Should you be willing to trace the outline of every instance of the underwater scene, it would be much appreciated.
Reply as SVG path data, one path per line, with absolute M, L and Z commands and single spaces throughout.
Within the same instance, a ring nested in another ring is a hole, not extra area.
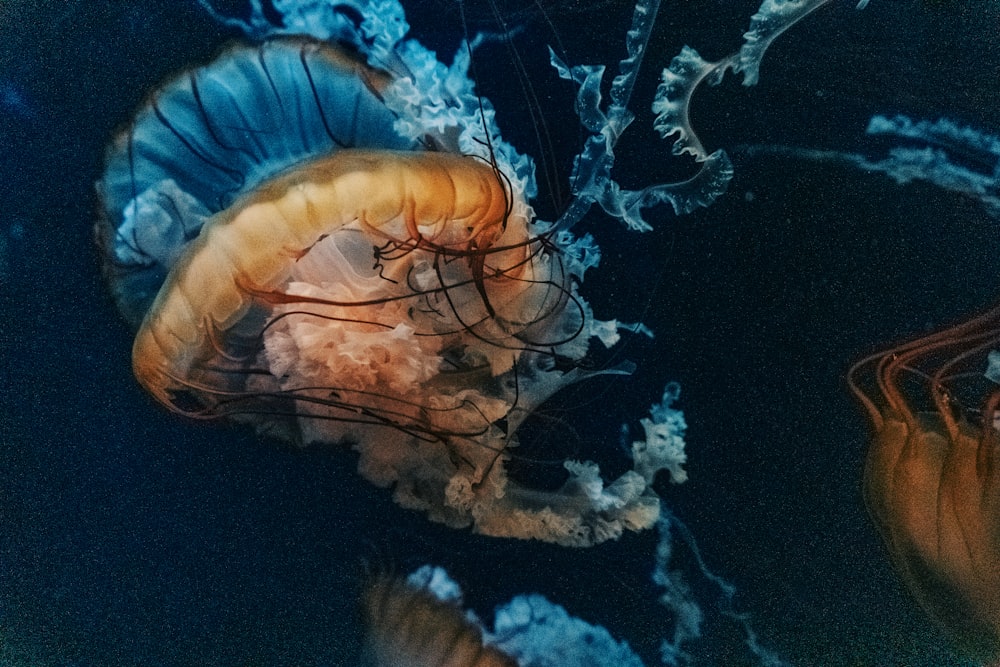
M 994 271 L 1000 251 L 1000 4 L 908 0 L 0 0 L 0 667 L 209 666 L 953 666 L 1000 665 L 1000 319 Z

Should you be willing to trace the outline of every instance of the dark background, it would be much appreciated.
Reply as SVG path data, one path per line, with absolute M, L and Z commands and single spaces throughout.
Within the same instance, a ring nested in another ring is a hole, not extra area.
M 105 293 L 91 236 L 104 144 L 154 86 L 234 40 L 189 0 L 9 0 L 0 11 L 0 665 L 351 665 L 360 633 L 354 600 L 368 572 L 408 572 L 427 561 L 445 566 L 466 589 L 468 603 L 483 615 L 518 593 L 539 592 L 627 641 L 653 666 L 660 640 L 673 629 L 649 579 L 656 536 L 648 532 L 585 551 L 492 539 L 431 525 L 358 477 L 353 453 L 339 448 L 291 449 L 236 426 L 185 422 L 146 398 L 130 376 L 130 334 Z M 903 186 L 846 168 L 774 158 L 747 159 L 735 151 L 736 175 L 726 196 L 709 209 L 677 219 L 666 209 L 650 214 L 657 230 L 640 237 L 595 214 L 582 225 L 600 240 L 606 257 L 584 286 L 599 316 L 644 321 L 656 331 L 656 341 L 628 340 L 615 354 L 639 364 L 633 378 L 601 377 L 563 391 L 525 430 L 524 452 L 554 461 L 577 455 L 615 460 L 621 425 L 644 416 L 667 380 L 678 380 L 688 425 L 689 483 L 658 482 L 665 501 L 691 529 L 709 566 L 737 586 L 736 608 L 749 614 L 762 643 L 795 665 L 960 665 L 894 577 L 861 500 L 860 475 L 869 429 L 844 384 L 847 367 L 869 352 L 973 314 L 994 302 L 999 224 L 968 198 L 921 184 Z M 951 118 L 983 129 L 999 129 L 997 11 L 990 3 L 875 1 L 864 11 L 837 0 L 784 35 L 765 58 L 760 85 L 746 90 L 732 77 L 696 97 L 693 119 L 709 149 L 770 143 L 865 152 L 864 128 L 872 113 Z M 479 52 L 477 78 L 498 109 L 505 136 L 531 155 L 545 157 L 562 183 L 582 136 L 572 112 L 572 90 L 549 70 L 544 44 L 557 44 L 569 63 L 616 63 L 631 13 L 630 2 L 509 2 L 466 1 L 467 31 L 521 26 L 510 50 L 498 45 Z M 653 137 L 648 110 L 659 70 L 686 42 L 713 59 L 734 50 L 756 7 L 752 1 L 665 2 L 632 106 L 639 117 L 619 146 L 617 177 L 628 186 L 689 174 L 692 166 Z M 738 628 L 715 612 L 717 590 L 692 577 L 706 613 L 706 639 L 688 647 L 698 665 L 750 665 Z M 413 33 L 448 60 L 466 29 L 452 0 L 424 1 L 409 9 Z M 520 80 L 536 91 L 551 140 L 539 146 Z M 549 215 L 565 199 L 548 192 L 537 208 Z M 527 78 L 518 77 L 510 54 L 523 58 Z M 690 569 L 691 553 L 678 547 L 678 564 Z

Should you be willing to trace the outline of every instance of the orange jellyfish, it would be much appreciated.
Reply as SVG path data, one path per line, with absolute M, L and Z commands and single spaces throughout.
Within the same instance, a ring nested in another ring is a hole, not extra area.
M 572 616 L 562 607 L 537 594 L 520 595 L 495 609 L 492 629 L 471 610 L 462 609 L 462 590 L 442 568 L 425 565 L 405 578 L 378 576 L 366 586 L 361 599 L 361 611 L 367 630 L 361 664 L 377 667 L 436 667 L 446 665 L 456 667 L 512 667 L 518 665 L 614 665 L 621 667 L 642 667 L 643 663 L 626 642 L 617 640 L 604 628 Z
M 507 477 L 505 465 L 522 421 L 554 392 L 587 376 L 583 361 L 592 342 L 614 345 L 625 326 L 597 319 L 577 289 L 599 256 L 592 239 L 570 234 L 573 221 L 537 222 L 528 203 L 536 189 L 532 163 L 500 138 L 489 102 L 476 95 L 466 73 L 472 48 L 461 49 L 450 69 L 414 41 L 357 40 L 349 51 L 311 38 L 282 36 L 254 46 L 234 46 L 209 65 L 186 72 L 155 92 L 110 147 L 100 190 L 104 212 L 96 228 L 110 288 L 124 316 L 137 328 L 132 365 L 139 383 L 166 408 L 188 417 L 249 422 L 261 432 L 299 442 L 350 443 L 359 454 L 359 472 L 378 486 L 392 486 L 397 503 L 455 527 L 469 525 L 486 534 L 542 539 L 569 545 L 590 545 L 655 524 L 660 502 L 650 486 L 657 471 L 665 468 L 681 481 L 683 419 L 669 405 L 677 390 L 670 387 L 644 427 L 648 438 L 633 445 L 634 469 L 605 484 L 595 463 L 566 461 L 566 482 L 557 489 L 528 488 Z M 604 188 L 611 147 L 580 160 Z M 574 208 L 579 217 L 596 195 Z M 641 198 L 627 212 L 637 218 Z
M 484 644 L 482 630 L 454 600 L 441 600 L 426 589 L 418 587 L 406 580 L 380 576 L 365 589 L 362 601 L 362 609 L 368 630 L 362 664 L 374 667 L 396 667 L 402 665 L 417 667 L 430 667 L 440 665 L 453 665 L 457 667 L 516 667 L 518 662 L 495 647 Z
M 980 317 L 861 360 L 850 369 L 848 381 L 874 424 L 875 434 L 866 459 L 864 489 L 867 505 L 887 547 L 896 570 L 920 605 L 954 640 L 960 651 L 985 662 L 1000 659 L 1000 433 L 1000 388 L 989 388 L 983 375 L 987 354 L 1000 345 L 1000 307 Z M 865 381 L 873 385 L 872 392 L 861 389 Z

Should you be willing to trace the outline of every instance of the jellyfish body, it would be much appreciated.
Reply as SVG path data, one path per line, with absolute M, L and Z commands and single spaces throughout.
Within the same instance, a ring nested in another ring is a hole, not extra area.
M 439 599 L 429 590 L 405 580 L 382 576 L 373 581 L 366 589 L 362 601 L 362 609 L 368 630 L 362 664 L 374 667 L 434 667 L 444 665 L 451 667 L 516 667 L 518 662 L 495 647 L 484 645 L 482 628 L 468 616 L 454 600 Z
M 462 608 L 462 590 L 442 568 L 424 565 L 404 579 L 378 576 L 365 587 L 361 602 L 362 614 L 367 628 L 362 664 L 383 667 L 413 666 L 490 667 L 557 665 L 643 667 L 643 663 L 626 642 L 616 640 L 605 628 L 572 616 L 562 607 L 537 594 L 520 595 L 495 609 L 492 630 L 474 612 Z
M 673 432 L 637 449 L 636 467 L 605 487 L 595 464 L 566 462 L 567 482 L 556 490 L 525 489 L 507 478 L 504 464 L 522 421 L 554 392 L 588 375 L 579 367 L 594 337 L 611 346 L 618 338 L 617 323 L 597 321 L 576 289 L 598 256 L 590 240 L 533 220 L 528 198 L 534 194 L 533 166 L 499 138 L 488 102 L 469 95 L 471 85 L 410 44 L 397 47 L 405 74 L 397 78 L 335 47 L 304 38 L 281 37 L 254 47 L 233 47 L 207 66 L 185 73 L 156 92 L 111 146 L 100 190 L 105 208 L 96 230 L 112 292 L 125 318 L 137 326 L 132 365 L 140 384 L 164 406 L 185 416 L 249 421 L 260 431 L 298 442 L 351 443 L 360 454 L 359 471 L 375 485 L 393 486 L 398 503 L 456 527 L 472 524 L 481 532 L 587 546 L 655 523 L 660 502 L 649 486 L 659 468 L 683 475 Z
M 957 647 L 980 660 L 994 660 L 1000 657 L 1000 435 L 997 431 L 1000 390 L 982 387 L 980 364 L 1000 339 L 1000 308 L 985 315 L 859 362 L 850 371 L 849 382 L 870 415 L 876 431 L 865 466 L 864 487 L 866 502 L 901 578 L 926 612 L 956 641 Z M 874 368 L 874 394 L 861 390 L 865 371 Z M 982 402 L 978 412 L 961 407 L 976 397 Z

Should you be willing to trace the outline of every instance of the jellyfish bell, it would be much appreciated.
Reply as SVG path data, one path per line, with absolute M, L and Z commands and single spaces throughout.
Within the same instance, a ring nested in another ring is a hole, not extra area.
M 249 354 L 258 343 L 261 322 L 274 316 L 282 321 L 264 334 L 265 347 L 275 358 L 282 355 L 280 342 L 269 344 L 304 320 L 331 330 L 328 335 L 338 339 L 388 331 L 399 339 L 404 319 L 412 336 L 432 337 L 441 348 L 452 338 L 469 334 L 456 328 L 465 325 L 487 344 L 483 349 L 502 357 L 491 364 L 496 367 L 510 364 L 502 344 L 523 314 L 523 302 L 540 303 L 526 252 L 527 232 L 524 219 L 507 220 L 505 195 L 488 166 L 453 154 L 343 150 L 272 180 L 210 219 L 178 259 L 140 327 L 134 346 L 134 369 L 141 384 L 161 402 L 178 411 L 211 415 L 239 411 L 245 401 L 255 401 L 269 393 L 258 380 L 255 395 L 233 395 L 253 375 L 246 369 L 262 361 Z M 338 359 L 336 372 L 349 376 L 350 360 Z M 399 375 L 380 378 L 377 384 L 405 383 Z M 393 371 L 398 359 L 390 361 L 382 371 Z M 360 360 L 370 371 L 374 362 Z M 286 363 L 271 357 L 272 366 Z M 494 244 L 512 243 L 496 251 Z
M 461 596 L 443 600 L 427 588 L 407 579 L 379 576 L 366 587 L 361 602 L 362 614 L 367 630 L 361 664 L 372 667 L 432 667 L 440 665 L 452 665 L 456 667 L 515 667 L 520 663 L 499 649 L 484 643 L 483 632 L 479 623 L 460 607 Z
M 538 594 L 520 595 L 495 608 L 492 626 L 470 609 L 463 608 L 463 591 L 442 567 L 423 565 L 405 578 L 380 575 L 367 582 L 361 597 L 361 617 L 366 630 L 360 664 L 373 667 L 513 667 L 519 665 L 617 665 L 621 667 L 643 667 L 643 662 L 625 641 L 616 640 L 607 629 L 571 615 L 561 606 Z
M 1000 660 L 1000 437 L 999 428 L 1000 388 L 988 385 L 982 374 L 988 354 L 1000 345 L 1000 307 L 979 317 L 860 361 L 849 371 L 849 383 L 870 417 L 875 431 L 865 465 L 864 488 L 866 503 L 888 549 L 897 572 L 924 610 L 952 637 L 960 650 L 981 661 Z

